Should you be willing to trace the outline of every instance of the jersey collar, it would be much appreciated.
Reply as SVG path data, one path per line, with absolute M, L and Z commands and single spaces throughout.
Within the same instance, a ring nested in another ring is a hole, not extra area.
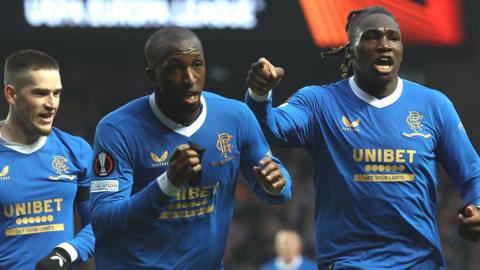
M 35 142 L 29 145 L 26 145 L 13 142 L 7 140 L 0 134 L 0 144 L 15 151 L 19 152 L 23 154 L 30 154 L 37 151 L 38 150 L 44 146 L 47 140 L 47 136 L 43 136 L 41 137 Z
M 195 132 L 199 130 L 205 121 L 207 112 L 207 108 L 205 100 L 202 94 L 200 97 L 200 100 L 203 107 L 201 112 L 197 119 L 188 126 L 184 126 L 173 121 L 166 116 L 158 107 L 155 102 L 155 93 L 152 93 L 149 98 L 149 104 L 150 108 L 158 120 L 166 126 L 175 132 L 181 135 L 188 137 L 192 136 Z
M 378 108 L 383 108 L 388 106 L 396 102 L 400 97 L 402 93 L 403 89 L 403 81 L 399 76 L 396 89 L 388 96 L 381 99 L 379 99 L 369 94 L 363 90 L 355 83 L 354 76 L 353 76 L 348 79 L 349 85 L 353 92 L 358 98 L 371 105 Z

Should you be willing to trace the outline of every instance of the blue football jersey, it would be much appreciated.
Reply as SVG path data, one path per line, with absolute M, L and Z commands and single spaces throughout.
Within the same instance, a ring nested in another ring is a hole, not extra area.
M 2 208 L 0 216 L 0 265 L 9 269 L 30 270 L 34 269 L 37 262 L 49 253 L 60 243 L 67 242 L 73 246 L 77 252 L 80 259 L 85 261 L 93 254 L 94 240 L 91 225 L 86 225 L 74 239 L 74 212 L 75 198 L 78 187 L 89 187 L 88 170 L 92 156 L 91 147 L 82 139 L 54 128 L 49 136 L 41 138 L 35 145 L 29 148 L 34 150 L 25 152 L 16 146 L 10 147 L 7 142 L 0 143 L 0 204 Z
M 305 87 L 294 94 L 288 102 L 276 108 L 272 108 L 271 97 L 265 102 L 247 92 L 246 101 L 258 118 L 269 141 L 280 145 L 305 147 L 313 159 L 314 183 L 316 196 L 315 217 L 317 260 L 320 266 L 347 269 L 439 269 L 445 267 L 435 218 L 436 194 L 438 183 L 436 162 L 440 161 L 457 185 L 466 203 L 480 204 L 480 159 L 470 142 L 452 103 L 442 93 L 400 78 L 396 90 L 389 96 L 379 99 L 369 95 L 355 84 L 354 79 L 350 78 L 330 85 Z
M 263 200 L 270 203 L 283 203 L 291 197 L 291 182 L 288 174 L 281 165 L 288 186 L 278 195 L 271 195 L 265 192 L 254 176 L 251 168 L 266 156 L 271 156 L 270 149 L 253 114 L 245 104 L 204 91 L 201 96 L 202 110 L 197 119 L 188 126 L 180 126 L 169 119 L 156 107 L 154 95 L 137 99 L 106 116 L 97 127 L 94 146 L 95 159 L 91 185 L 92 223 L 97 239 L 95 250 L 97 269 L 223 269 L 222 260 L 230 222 L 234 206 L 234 195 L 238 172 L 242 172 L 254 192 Z M 187 142 L 193 142 L 204 148 L 200 183 L 189 183 L 173 196 L 165 194 L 156 179 L 168 170 L 168 162 L 176 147 Z

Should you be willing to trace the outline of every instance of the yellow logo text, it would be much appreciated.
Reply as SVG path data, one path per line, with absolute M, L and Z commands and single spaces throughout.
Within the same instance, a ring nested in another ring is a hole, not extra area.
M 3 210 L 4 216 L 7 218 L 19 217 L 28 215 L 46 213 L 51 213 L 55 211 L 59 212 L 62 210 L 62 206 L 63 198 L 53 198 L 55 199 L 38 200 L 34 201 L 22 202 L 9 205 L 4 205 Z
M 166 207 L 166 211 L 161 212 L 159 216 L 160 219 L 172 219 L 185 218 L 204 215 L 212 212 L 215 208 L 215 201 L 214 199 L 219 187 L 220 183 L 218 182 L 212 185 L 200 187 L 188 187 L 182 188 L 180 192 L 176 196 L 174 201 Z
M 380 162 L 391 163 L 389 162 L 406 163 L 404 162 L 413 163 L 414 161 L 414 157 L 416 153 L 416 150 L 404 149 L 353 149 L 353 159 L 357 162 Z

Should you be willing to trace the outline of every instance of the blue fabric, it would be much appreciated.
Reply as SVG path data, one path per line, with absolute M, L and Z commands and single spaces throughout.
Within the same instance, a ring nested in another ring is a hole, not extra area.
M 208 92 L 202 92 L 206 102 L 203 109 L 206 113 L 206 120 L 197 131 L 190 136 L 179 134 L 162 123 L 154 114 L 149 105 L 149 96 L 135 100 L 106 116 L 97 127 L 95 138 L 94 154 L 107 153 L 115 165 L 111 172 L 92 175 L 91 201 L 92 205 L 92 224 L 97 237 L 96 254 L 97 269 L 223 269 L 222 261 L 228 230 L 234 207 L 234 195 L 238 172 L 242 172 L 251 188 L 261 199 L 269 203 L 283 203 L 291 198 L 291 179 L 277 159 L 289 184 L 279 196 L 268 195 L 257 182 L 251 168 L 271 151 L 252 112 L 241 102 L 230 100 Z M 176 196 L 168 197 L 158 186 L 156 178 L 167 170 L 169 159 L 177 146 L 192 140 L 206 149 L 202 159 L 202 174 L 199 186 L 184 186 Z M 108 161 L 103 169 L 107 171 Z
M 0 169 L 4 172 L 0 178 L 0 204 L 2 208 L 0 216 L 0 264 L 8 269 L 30 270 L 35 268 L 35 263 L 52 251 L 54 247 L 63 242 L 69 242 L 77 250 L 80 260 L 86 260 L 93 254 L 94 240 L 93 233 L 90 225 L 86 225 L 74 239 L 74 201 L 78 186 L 87 187 L 91 184 L 87 173 L 92 155 L 91 147 L 83 139 L 73 136 L 54 128 L 48 137 L 45 145 L 38 150 L 30 154 L 23 154 L 0 144 Z M 85 214 L 88 218 L 88 209 L 84 209 Z
M 435 265 L 435 269 L 443 268 L 444 264 L 435 217 L 436 197 L 438 182 L 436 160 L 440 161 L 452 178 L 466 203 L 478 203 L 480 196 L 480 159 L 470 142 L 452 103 L 442 93 L 403 79 L 403 91 L 398 100 L 385 107 L 376 107 L 359 98 L 352 90 L 347 79 L 326 86 L 308 86 L 297 91 L 286 104 L 273 109 L 271 97 L 267 102 L 256 102 L 247 93 L 246 102 L 255 113 L 269 141 L 279 145 L 304 148 L 312 155 L 316 200 L 315 211 L 316 251 L 318 264 L 324 266 L 334 263 L 336 269 L 405 269 L 409 269 L 423 264 L 426 260 Z

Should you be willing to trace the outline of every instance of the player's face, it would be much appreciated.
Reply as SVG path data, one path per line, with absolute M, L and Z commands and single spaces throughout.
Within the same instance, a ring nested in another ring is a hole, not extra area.
M 366 80 L 381 80 L 388 82 L 397 78 L 403 55 L 403 46 L 399 26 L 390 16 L 383 14 L 372 14 L 362 19 L 358 28 L 355 37 L 352 41 L 353 65 L 353 69 L 355 76 L 361 77 Z
M 21 89 L 15 89 L 15 97 L 12 103 L 13 115 L 16 121 L 27 137 L 34 138 L 41 136 L 46 136 L 51 133 L 53 121 L 59 106 L 60 100 L 60 94 L 62 90 L 60 75 L 58 70 L 36 70 L 29 72 L 26 79 L 28 83 Z
M 198 40 L 193 38 L 169 44 L 164 55 L 155 69 L 153 81 L 156 87 L 156 93 L 161 95 L 160 102 L 157 102 L 161 109 L 172 114 L 183 115 L 188 114 L 192 115 L 199 111 L 200 105 L 200 96 L 204 87 L 206 70 L 202 46 Z

